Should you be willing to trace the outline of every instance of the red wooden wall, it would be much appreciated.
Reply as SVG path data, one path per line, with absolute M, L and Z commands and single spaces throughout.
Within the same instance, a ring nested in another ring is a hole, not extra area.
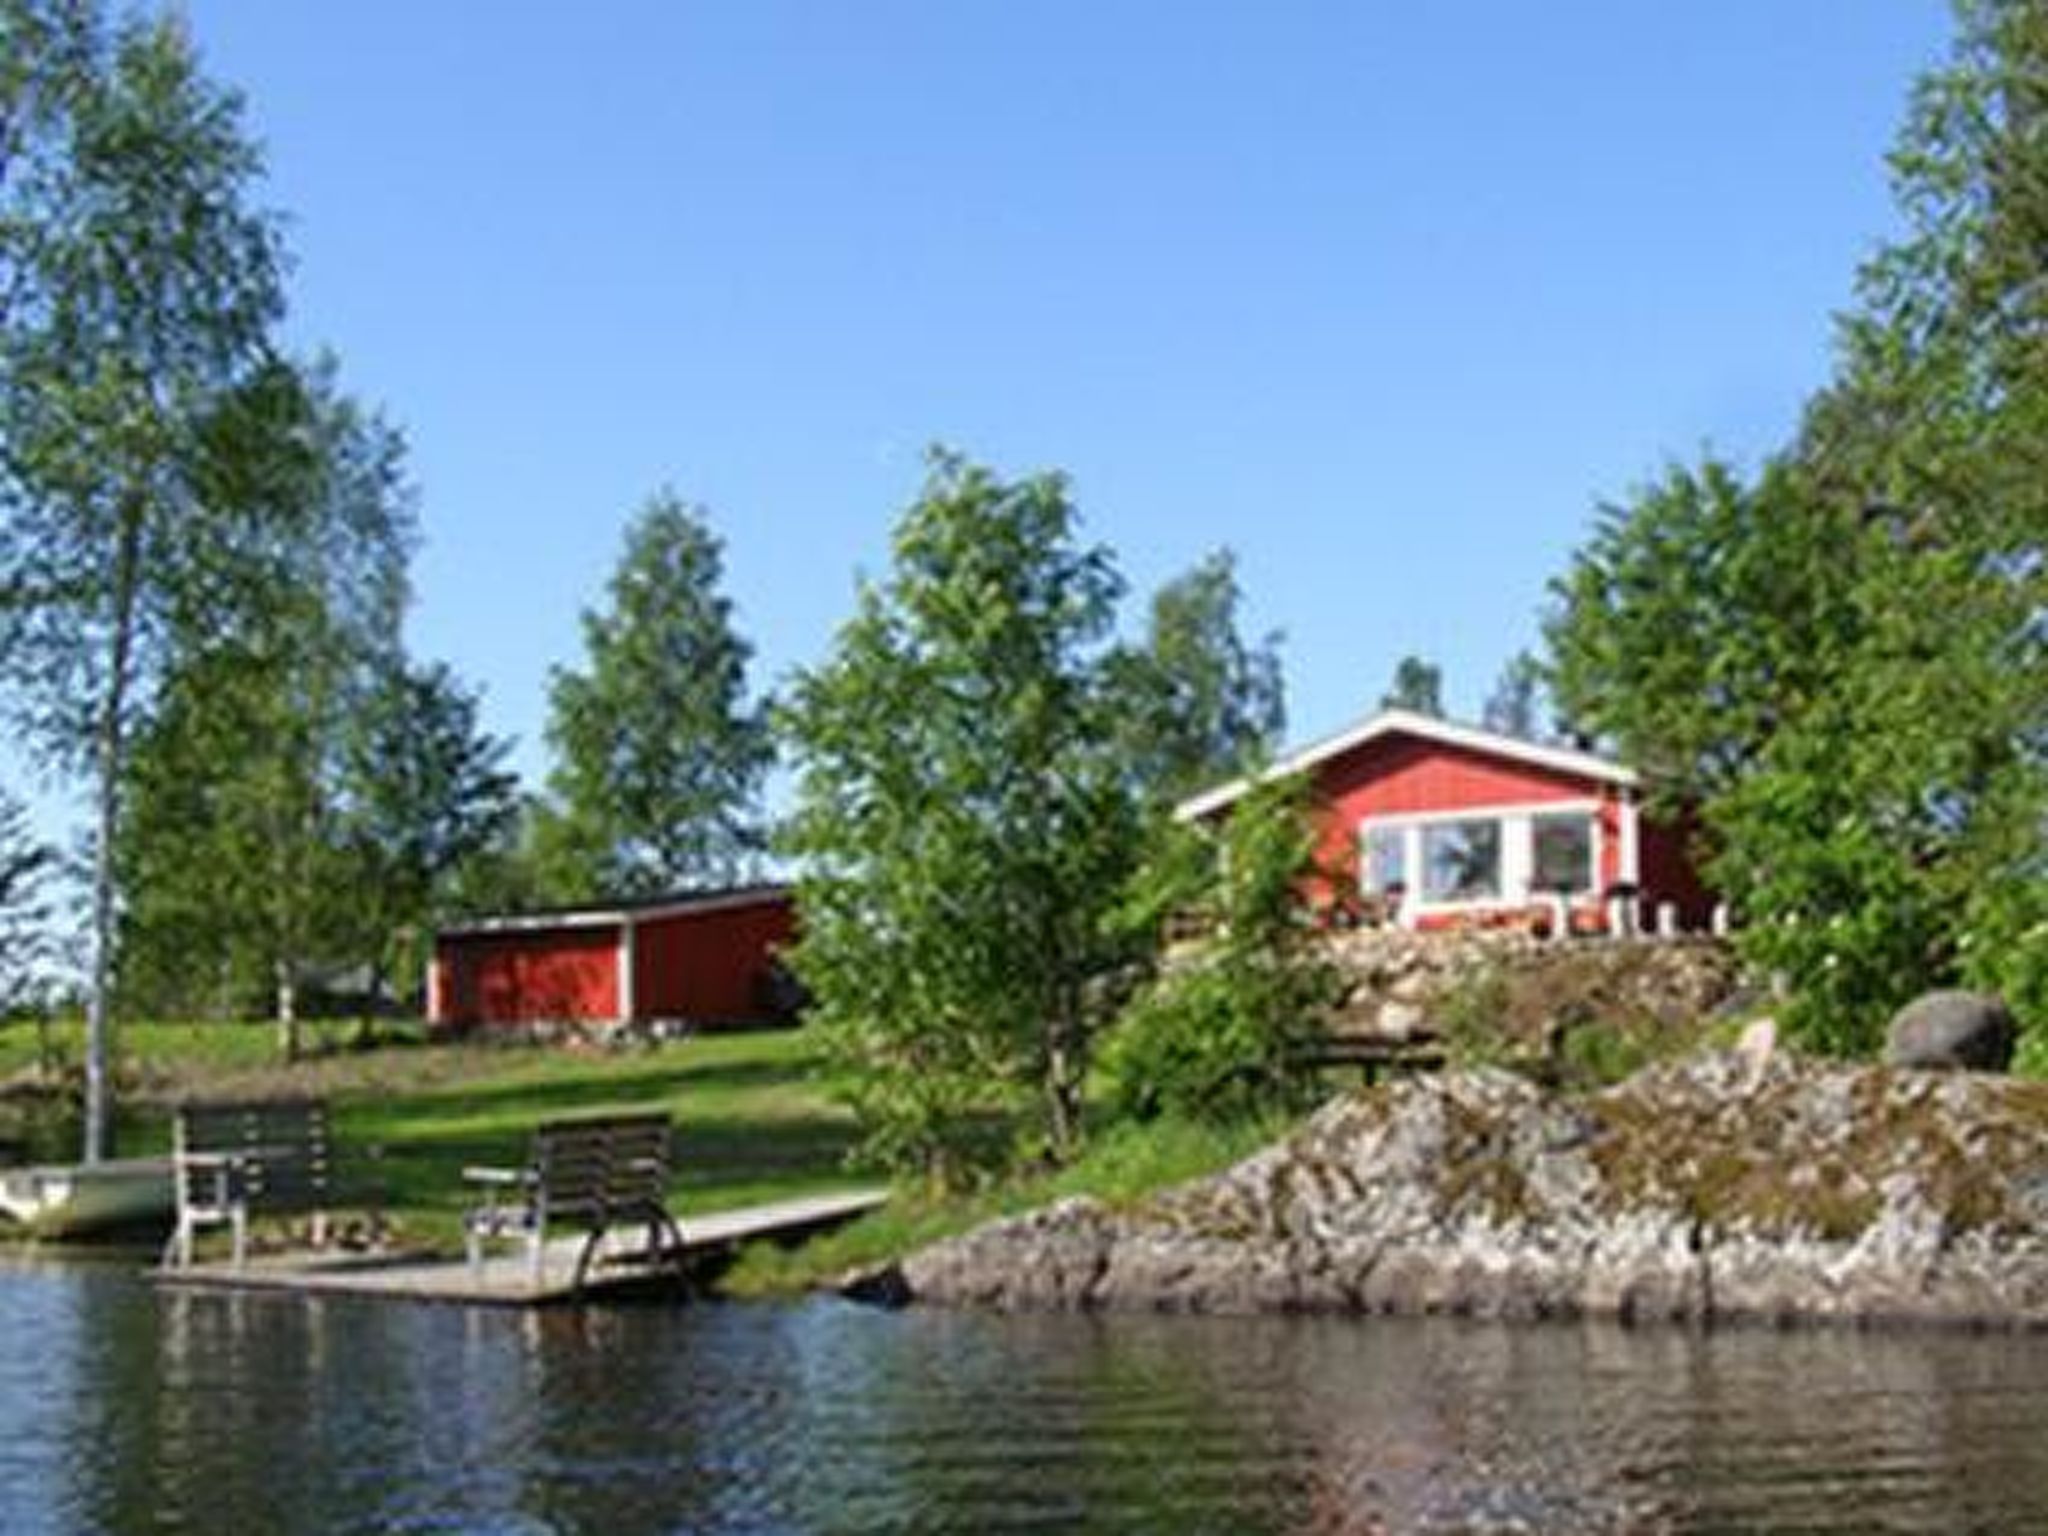
M 683 1019 L 706 1023 L 770 1022 L 773 1018 L 763 988 L 776 951 L 791 942 L 795 929 L 793 901 L 787 897 L 701 912 L 686 912 L 640 921 L 635 936 L 634 1012 L 640 1018 Z
M 1597 801 L 1599 857 L 1596 886 L 1600 892 L 1622 879 L 1621 791 L 1605 781 L 1437 741 L 1398 735 L 1374 738 L 1313 768 L 1313 786 L 1324 828 L 1318 855 L 1338 878 L 1323 897 L 1357 891 L 1360 826 L 1370 818 Z M 1638 874 L 1644 923 L 1653 922 L 1658 901 L 1676 902 L 1685 928 L 1700 929 L 1709 922 L 1714 899 L 1701 880 L 1691 854 L 1691 829 L 1638 816 Z M 1598 893 L 1578 903 L 1576 923 L 1604 923 Z M 1451 914 L 1424 914 L 1425 925 L 1459 921 Z
M 1619 808 L 1609 789 L 1598 781 L 1535 765 L 1518 763 L 1439 742 L 1386 735 L 1321 764 L 1314 771 L 1314 788 L 1326 823 L 1319 856 L 1355 881 L 1359 830 L 1364 821 L 1375 816 L 1431 813 L 1600 799 L 1600 885 L 1619 878 Z
M 618 922 L 574 926 L 455 932 L 438 939 L 434 961 L 434 1024 L 457 1027 L 535 1023 L 611 1023 L 621 1019 L 625 1003 L 619 971 L 621 932 Z M 634 920 L 631 1001 L 635 1020 L 680 1020 L 703 1024 L 780 1022 L 766 985 L 777 951 L 791 942 L 795 929 L 794 900 L 783 895 L 729 905 L 640 916 Z
M 617 952 L 619 935 L 615 925 L 587 928 L 462 935 L 439 942 L 435 959 L 439 1008 L 432 1022 L 452 1025 L 507 1024 L 531 1022 L 602 1022 L 617 1018 L 619 1007 Z

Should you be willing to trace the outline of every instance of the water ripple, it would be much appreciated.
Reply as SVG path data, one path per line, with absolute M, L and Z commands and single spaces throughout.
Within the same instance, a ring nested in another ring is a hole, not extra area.
M 869 1311 L 833 1303 L 515 1314 L 281 1297 L 155 1296 L 128 1270 L 5 1261 L 0 1274 L 0 1532 L 50 1532 L 873 1532 L 1435 1532 L 1950 1531 L 2048 1529 L 2048 1341 L 1931 1334 L 1687 1333 L 1371 1321 L 1047 1318 Z

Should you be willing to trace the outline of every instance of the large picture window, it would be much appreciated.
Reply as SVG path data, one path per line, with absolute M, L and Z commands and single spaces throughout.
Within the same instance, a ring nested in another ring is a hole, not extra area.
M 1431 823 L 1422 830 L 1423 895 L 1430 902 L 1480 901 L 1498 898 L 1502 890 L 1501 822 L 1490 818 Z
M 1531 819 L 1531 890 L 1542 893 L 1582 894 L 1594 888 L 1594 837 L 1592 816 L 1580 813 L 1538 815 Z
M 1504 806 L 1452 815 L 1423 812 L 1372 818 L 1360 829 L 1359 884 L 1366 896 L 1384 896 L 1397 890 L 1406 894 L 1402 906 L 1408 912 L 1478 906 L 1505 906 L 1554 895 L 1581 899 L 1600 888 L 1602 857 L 1597 803 Z

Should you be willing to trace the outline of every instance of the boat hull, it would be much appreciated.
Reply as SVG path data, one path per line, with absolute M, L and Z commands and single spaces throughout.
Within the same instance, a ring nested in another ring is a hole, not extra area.
M 167 1158 L 113 1160 L 93 1165 L 29 1167 L 0 1171 L 0 1212 L 16 1230 L 36 1237 L 75 1238 L 132 1231 L 149 1227 L 167 1229 L 173 1220 L 174 1202 L 171 1161 Z

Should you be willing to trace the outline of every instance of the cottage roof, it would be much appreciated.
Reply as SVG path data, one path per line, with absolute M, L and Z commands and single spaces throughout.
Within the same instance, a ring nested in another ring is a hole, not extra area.
M 1232 803 L 1255 785 L 1310 769 L 1387 736 L 1406 736 L 1631 789 L 1640 781 L 1636 771 L 1602 756 L 1569 748 L 1548 745 L 1403 709 L 1386 709 L 1342 731 L 1309 744 L 1279 759 L 1255 775 L 1240 777 L 1197 794 L 1177 804 L 1174 814 L 1181 821 L 1197 820 Z
M 761 883 L 710 890 L 678 890 L 647 896 L 473 917 L 437 929 L 438 938 L 457 938 L 501 934 L 616 926 L 626 922 L 696 914 L 792 900 L 792 888 L 785 883 Z

